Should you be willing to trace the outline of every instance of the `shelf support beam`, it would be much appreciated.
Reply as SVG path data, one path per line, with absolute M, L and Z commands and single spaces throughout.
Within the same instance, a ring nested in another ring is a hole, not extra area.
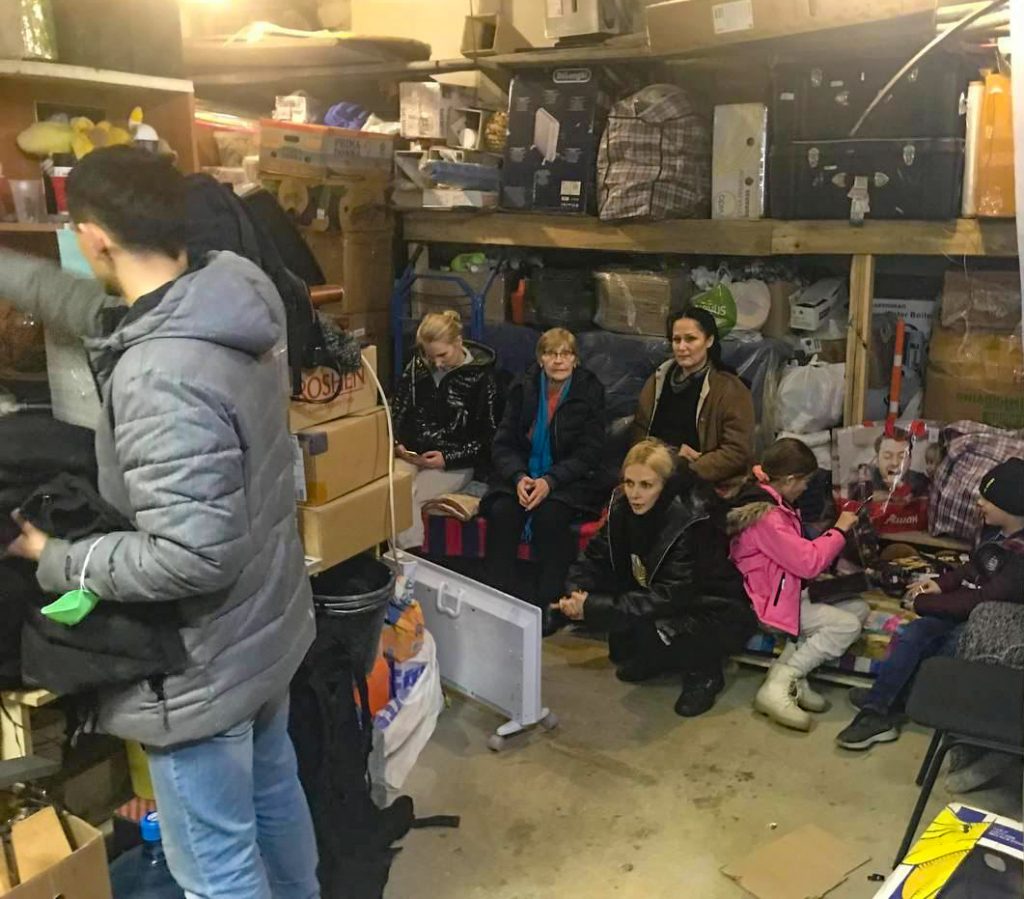
M 852 256 L 850 275 L 850 297 L 846 363 L 844 422 L 847 427 L 864 421 L 866 396 L 868 380 L 871 333 L 871 319 L 874 294 L 875 268 L 875 256 L 868 254 Z

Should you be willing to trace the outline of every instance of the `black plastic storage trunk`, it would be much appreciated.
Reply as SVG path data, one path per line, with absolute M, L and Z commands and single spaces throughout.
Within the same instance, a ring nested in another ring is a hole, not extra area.
M 964 148 L 964 139 L 854 139 L 847 140 L 794 142 L 773 148 L 770 163 L 770 205 L 772 218 L 785 219 L 849 219 L 851 210 L 850 191 L 859 175 L 865 177 L 870 206 L 866 217 L 872 219 L 955 219 L 960 211 Z
M 846 60 L 841 59 L 813 64 L 777 64 L 772 71 L 772 142 L 779 147 L 789 141 L 844 139 L 885 84 L 906 63 L 906 57 Z M 924 59 L 902 78 L 888 96 L 868 117 L 856 136 L 860 138 L 956 138 L 964 136 L 965 120 L 961 99 L 967 89 L 968 71 L 959 57 L 939 54 Z

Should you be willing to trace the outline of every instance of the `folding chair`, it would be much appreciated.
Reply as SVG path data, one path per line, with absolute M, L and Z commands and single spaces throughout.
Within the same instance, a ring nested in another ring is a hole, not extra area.
M 940 769 L 949 750 L 956 746 L 966 746 L 1012 754 L 1024 759 L 1024 670 L 952 658 L 940 657 L 927 660 L 918 672 L 907 706 L 907 714 L 912 721 L 936 730 L 916 780 L 921 789 L 894 864 L 899 865 L 909 850 Z

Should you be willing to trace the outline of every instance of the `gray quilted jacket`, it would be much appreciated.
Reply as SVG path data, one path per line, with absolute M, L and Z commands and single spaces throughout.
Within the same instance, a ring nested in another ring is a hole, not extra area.
M 312 641 L 315 629 L 310 589 L 296 525 L 290 440 L 286 423 L 284 308 L 274 286 L 255 265 L 231 253 L 211 254 L 207 266 L 176 281 L 154 310 L 127 319 L 108 336 L 102 336 L 104 309 L 120 302 L 103 294 L 99 283 L 75 278 L 48 264 L 0 251 L 0 294 L 54 326 L 86 338 L 104 405 L 96 436 L 100 494 L 136 524 L 137 531 L 107 535 L 93 550 L 85 584 L 104 601 L 178 602 L 182 617 L 182 635 L 189 658 L 187 671 L 166 678 L 162 698 L 145 682 L 102 695 L 98 725 L 104 732 L 159 747 L 212 737 L 243 720 L 286 689 Z M 39 564 L 38 579 L 45 590 L 56 593 L 76 588 L 92 539 L 74 543 L 51 539 Z

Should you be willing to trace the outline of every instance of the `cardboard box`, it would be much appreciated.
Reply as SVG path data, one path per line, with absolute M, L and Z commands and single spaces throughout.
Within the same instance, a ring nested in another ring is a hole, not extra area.
M 712 164 L 712 219 L 761 219 L 765 213 L 767 134 L 767 105 L 759 103 L 716 105 L 714 113 L 714 130 Z
M 1019 331 L 1022 311 L 1020 277 L 1016 269 L 1012 271 L 948 271 L 945 276 L 941 301 L 941 325 L 947 329 L 958 325 L 967 329 L 981 329 L 1008 332 Z
M 826 323 L 834 310 L 844 302 L 845 283 L 841 278 L 820 280 L 798 294 L 794 294 L 791 300 L 790 326 L 792 330 L 809 331 L 816 331 Z
M 384 409 L 378 408 L 365 413 L 352 415 L 299 432 L 297 436 L 302 452 L 305 477 L 305 495 L 299 498 L 309 506 L 322 505 L 386 475 L 392 449 Z
M 468 190 L 456 188 L 438 188 L 422 190 L 420 207 L 438 209 L 465 208 L 494 209 L 499 205 L 499 194 L 495 191 L 486 191 Z
M 646 7 L 647 29 L 650 46 L 653 52 L 681 51 L 761 40 L 834 28 L 876 22 L 913 14 L 934 12 L 936 0 L 724 0 L 671 0 Z
M 530 46 L 526 38 L 520 33 L 506 16 L 500 14 L 466 15 L 461 46 L 461 54 L 468 58 L 475 58 L 514 52 Z
M 377 368 L 377 352 L 375 346 L 368 346 L 363 349 L 364 366 L 360 373 L 343 375 L 341 391 L 332 402 L 316 402 L 320 398 L 331 395 L 337 386 L 338 374 L 328 369 L 304 370 L 302 378 L 302 394 L 311 402 L 291 401 L 289 408 L 289 428 L 295 433 L 338 418 L 366 411 L 377 404 L 377 389 L 367 367 Z
M 338 307 L 349 313 L 384 311 L 388 309 L 394 284 L 394 232 L 390 229 L 380 231 L 318 232 L 304 230 L 304 236 L 323 272 L 327 283 L 344 286 L 344 296 Z
M 400 84 L 400 116 L 402 137 L 413 139 L 439 139 L 458 144 L 458 136 L 464 128 L 460 121 L 465 122 L 460 109 L 479 106 L 473 92 L 463 87 L 430 81 L 422 82 L 404 82 Z
M 358 174 L 377 173 L 385 177 L 390 176 L 395 146 L 394 136 L 315 125 L 309 125 L 263 119 L 260 123 L 260 170 L 269 173 L 317 178 L 332 174 Z
M 693 292 L 692 283 L 686 270 L 678 269 L 668 272 L 608 269 L 594 272 L 597 301 L 597 309 L 593 322 L 599 327 L 610 332 L 664 337 L 667 318 L 671 310 L 683 308 Z
M 274 196 L 299 227 L 311 228 L 319 232 L 330 231 L 378 231 L 391 228 L 393 224 L 388 195 L 389 182 L 386 176 L 376 174 L 361 176 L 325 176 L 317 178 L 301 178 L 296 176 L 261 173 L 261 186 Z
M 429 312 L 440 312 L 451 309 L 459 312 L 464 322 L 469 322 L 471 313 L 471 302 L 459 284 L 449 281 L 417 279 L 413 284 L 411 294 L 411 313 L 413 318 L 420 319 Z M 487 322 L 506 322 L 507 276 L 500 271 L 494 278 L 484 300 L 484 317 Z M 423 274 L 441 274 L 461 277 L 477 294 L 483 290 L 490 275 L 490 271 L 454 273 L 450 272 L 428 271 Z
M 328 568 L 388 540 L 391 532 L 390 522 L 388 477 L 386 476 L 323 505 L 313 507 L 305 506 L 299 507 L 299 526 L 307 556 L 319 560 Z M 407 471 L 395 472 L 395 519 L 397 532 L 412 526 L 412 493 L 413 475 Z
M 586 214 L 596 211 L 596 164 L 598 148 L 610 105 L 609 95 L 596 69 L 582 68 L 522 72 L 513 79 L 510 97 L 508 135 L 502 179 L 501 205 L 506 209 Z
M 1020 822 L 957 802 L 946 806 L 931 823 L 875 895 L 874 899 L 901 899 L 908 896 L 1020 896 L 1024 891 L 1024 827 Z
M 963 419 L 977 421 L 997 427 L 1013 429 L 1024 427 L 1024 360 L 1019 332 L 1006 333 L 978 331 L 962 333 L 958 330 L 935 327 L 929 346 L 925 383 L 924 413 L 926 417 L 947 423 Z
M 11 890 L 6 863 L 0 875 L 8 887 L 0 892 L 5 899 L 53 899 L 58 896 L 64 899 L 111 899 L 112 895 L 103 834 L 81 819 L 69 815 L 64 818 L 76 848 L 72 848 L 54 810 L 47 808 L 13 825 L 12 844 L 21 882 Z

